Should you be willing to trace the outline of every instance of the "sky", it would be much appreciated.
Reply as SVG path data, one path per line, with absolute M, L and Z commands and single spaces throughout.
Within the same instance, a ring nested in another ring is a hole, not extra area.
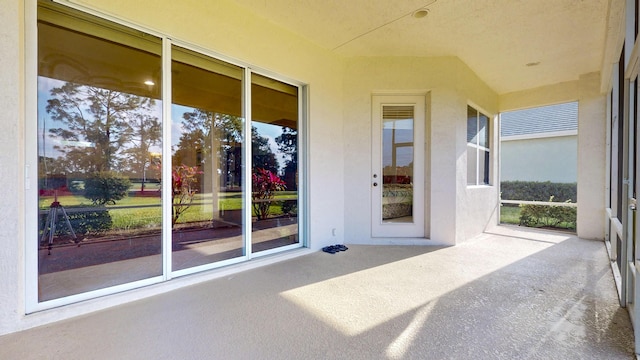
M 38 77 L 38 143 L 39 155 L 55 158 L 63 154 L 53 147 L 58 146 L 70 145 L 91 147 L 93 144 L 84 141 L 72 142 L 66 141 L 60 138 L 53 137 L 50 133 L 50 129 L 55 128 L 64 127 L 62 123 L 53 120 L 50 115 L 46 112 L 47 101 L 50 97 L 50 90 L 55 87 L 59 87 L 63 85 L 64 81 L 57 80 L 44 77 Z M 275 139 L 282 134 L 282 127 L 258 122 L 253 122 L 252 125 L 256 127 L 260 135 L 267 138 L 272 151 L 276 154 L 280 169 L 284 167 L 285 161 L 285 157 L 280 154 Z M 174 104 L 171 108 L 171 144 L 175 146 L 178 142 L 183 131 L 182 121 L 184 112 L 192 111 L 192 108 Z M 162 102 L 156 101 L 156 110 L 161 119 Z M 160 153 L 162 150 L 158 145 L 150 151 Z

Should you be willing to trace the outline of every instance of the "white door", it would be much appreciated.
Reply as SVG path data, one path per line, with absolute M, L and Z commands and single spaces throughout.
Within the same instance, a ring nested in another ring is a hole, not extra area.
M 372 97 L 372 169 L 370 182 L 372 194 L 372 237 L 404 237 L 421 238 L 425 236 L 425 206 L 424 202 L 425 180 L 424 176 L 425 160 L 425 95 L 382 95 Z
M 638 109 L 639 111 L 638 81 L 637 74 L 634 80 L 630 82 L 628 118 L 628 124 L 625 128 L 625 138 L 628 144 L 625 148 L 625 151 L 628 155 L 628 168 L 627 209 L 626 216 L 627 224 L 626 228 L 627 266 L 627 304 L 634 328 L 637 334 L 639 325 L 638 320 L 640 308 L 637 304 L 640 299 L 640 278 L 637 274 L 640 264 L 640 253 L 637 244 L 637 229 L 640 229 L 640 218 L 637 214 L 637 191 L 640 187 L 640 169 L 637 164 L 639 147 L 638 140 Z M 640 345 L 640 336 L 635 336 L 636 350 Z

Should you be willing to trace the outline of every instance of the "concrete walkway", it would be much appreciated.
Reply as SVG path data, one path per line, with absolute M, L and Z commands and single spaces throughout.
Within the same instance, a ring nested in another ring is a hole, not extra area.
M 447 248 L 411 246 L 350 246 L 350 250 L 332 255 L 320 252 L 222 278 L 62 322 L 0 337 L 0 359 L 634 359 L 633 334 L 627 310 L 619 307 L 606 250 L 603 242 L 584 240 L 566 234 L 501 227 L 461 245 Z

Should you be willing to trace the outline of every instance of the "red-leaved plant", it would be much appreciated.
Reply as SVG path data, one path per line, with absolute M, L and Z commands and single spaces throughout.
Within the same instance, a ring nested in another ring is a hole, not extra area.
M 196 185 L 198 180 L 197 175 L 204 173 L 199 170 L 197 166 L 189 166 L 182 164 L 182 165 L 174 167 L 172 171 L 172 202 L 173 206 L 172 219 L 172 227 L 176 223 L 181 214 L 183 214 L 192 204 L 194 196 L 197 191 Z
M 285 182 L 272 172 L 268 170 L 260 168 L 256 168 L 252 175 L 252 202 L 253 208 L 258 220 L 265 219 L 270 215 L 270 207 L 276 191 L 281 191 L 286 189 Z

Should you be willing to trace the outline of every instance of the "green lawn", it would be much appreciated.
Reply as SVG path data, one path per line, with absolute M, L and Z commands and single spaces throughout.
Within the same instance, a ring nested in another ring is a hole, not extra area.
M 500 221 L 501 223 L 512 224 L 519 224 L 520 222 L 519 218 L 520 214 L 520 207 L 516 206 L 515 207 L 509 206 L 501 206 L 500 211 Z
M 113 224 L 112 229 L 117 230 L 156 228 L 160 227 L 161 221 L 161 199 L 157 197 L 139 197 L 125 197 L 114 205 L 107 205 Z M 195 194 L 192 205 L 185 212 L 181 214 L 178 223 L 208 221 L 213 218 L 213 197 L 211 193 Z M 242 193 L 220 193 L 218 198 L 219 210 L 242 210 Z M 73 207 L 92 207 L 91 201 L 79 195 L 58 196 L 59 203 L 69 210 Z M 291 191 L 283 191 L 276 196 L 274 200 L 290 200 L 297 199 L 297 192 Z M 47 210 L 53 201 L 53 197 L 40 197 L 40 210 Z M 276 202 L 271 208 L 271 215 L 282 215 L 282 205 Z

